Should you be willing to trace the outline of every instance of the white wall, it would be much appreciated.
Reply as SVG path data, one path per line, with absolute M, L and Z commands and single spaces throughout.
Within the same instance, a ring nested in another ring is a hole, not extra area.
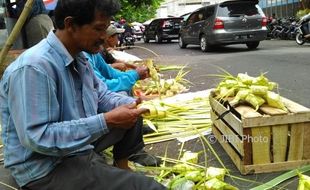
M 157 18 L 161 17 L 174 16 L 180 16 L 187 13 L 191 12 L 199 8 L 208 4 L 214 4 L 215 2 L 222 1 L 220 0 L 166 0 L 166 1 L 162 3 L 160 8 L 157 11 Z

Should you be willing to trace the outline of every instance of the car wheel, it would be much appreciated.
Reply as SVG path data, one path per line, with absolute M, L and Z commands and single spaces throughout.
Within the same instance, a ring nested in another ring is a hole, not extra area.
M 157 34 L 155 36 L 155 42 L 157 43 L 161 43 L 162 41 L 161 37 Z
M 300 32 L 299 31 L 296 35 L 296 36 L 295 40 L 298 45 L 303 45 L 305 42 L 305 40 Z
M 246 45 L 248 48 L 248 49 L 252 50 L 257 48 L 258 47 L 260 42 L 259 41 L 256 41 L 252 42 L 247 42 Z
M 149 43 L 149 39 L 144 35 L 143 34 L 143 39 L 145 43 Z
M 183 36 L 179 36 L 179 42 L 178 40 L 179 47 L 183 49 L 186 48 L 187 44 L 186 45 L 182 37 Z
M 210 48 L 207 42 L 207 38 L 206 35 L 202 35 L 200 39 L 200 47 L 203 52 L 207 52 Z

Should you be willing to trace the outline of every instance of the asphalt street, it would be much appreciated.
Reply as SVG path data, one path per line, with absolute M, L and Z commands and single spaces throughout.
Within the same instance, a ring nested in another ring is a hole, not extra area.
M 209 77 L 208 74 L 221 74 L 219 67 L 224 69 L 234 75 L 247 72 L 250 76 L 257 76 L 264 72 L 271 81 L 279 83 L 279 94 L 309 108 L 310 102 L 309 98 L 310 90 L 310 78 L 308 73 L 310 70 L 310 43 L 300 47 L 293 41 L 266 40 L 262 42 L 257 50 L 249 51 L 245 45 L 234 45 L 218 48 L 213 51 L 204 53 L 200 51 L 199 46 L 189 46 L 185 49 L 180 49 L 177 42 L 157 44 L 153 42 L 146 44 L 142 42 L 136 43 L 137 48 L 132 48 L 126 51 L 143 58 L 153 58 L 157 63 L 167 65 L 187 65 L 190 70 L 190 72 L 186 78 L 195 84 L 189 90 L 193 92 L 213 88 L 218 84 L 218 80 Z M 226 177 L 226 181 L 242 190 L 247 190 L 258 185 L 258 183 L 265 183 L 285 172 L 277 172 L 265 174 L 257 174 L 242 176 L 229 157 L 219 144 L 220 143 L 214 142 L 213 147 L 233 176 L 234 175 L 248 179 L 253 181 L 242 181 Z M 148 151 L 158 155 L 164 155 L 167 147 L 168 157 L 177 157 L 181 144 L 175 140 L 170 142 L 148 145 Z M 296 177 L 280 184 L 275 189 L 285 189 L 292 190 L 297 189 L 298 178 Z M 199 140 L 193 140 L 185 144 L 185 149 L 198 152 L 203 148 Z M 208 152 L 207 160 L 208 166 L 216 166 L 221 167 L 212 154 Z M 204 164 L 204 158 L 202 155 L 200 159 L 201 164 Z M 138 47 L 148 48 L 152 53 Z M 210 140 L 213 136 L 207 136 Z

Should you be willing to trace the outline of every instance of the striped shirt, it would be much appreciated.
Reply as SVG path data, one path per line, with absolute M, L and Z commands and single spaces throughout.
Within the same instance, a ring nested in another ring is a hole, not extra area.
M 5 167 L 10 169 L 19 186 L 21 186 L 45 176 L 58 164 L 62 161 L 63 157 L 78 154 L 83 154 L 94 147 L 89 144 L 104 134 L 109 133 L 103 114 L 99 113 L 107 112 L 120 105 L 131 103 L 134 99 L 107 90 L 107 86 L 95 76 L 93 71 L 82 53 L 73 58 L 52 30 L 47 37 L 38 44 L 26 51 L 15 60 L 6 70 L 0 82 L 0 114 L 2 129 L 2 138 L 4 146 L 4 163 Z

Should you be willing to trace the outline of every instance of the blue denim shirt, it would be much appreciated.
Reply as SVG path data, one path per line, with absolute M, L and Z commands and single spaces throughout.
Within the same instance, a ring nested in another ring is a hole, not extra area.
M 84 153 L 93 147 L 90 143 L 94 141 L 104 134 L 109 132 L 102 112 L 107 112 L 120 105 L 131 103 L 135 99 L 106 90 L 107 86 L 95 76 L 93 71 L 82 53 L 73 58 L 52 31 L 48 36 L 38 44 L 26 51 L 13 62 L 6 70 L 0 83 L 0 113 L 2 129 L 2 138 L 4 146 L 4 163 L 5 167 L 10 169 L 19 186 L 21 186 L 45 176 L 65 157 L 71 155 Z M 74 68 L 76 73 L 72 72 L 74 58 L 76 63 Z M 74 76 L 80 76 L 78 81 L 74 81 Z
M 125 91 L 129 93 L 130 94 L 135 83 L 139 80 L 139 76 L 136 70 L 129 70 L 125 72 L 123 72 L 113 68 L 111 65 L 107 64 L 103 58 L 100 53 L 95 54 L 91 54 L 84 52 L 84 54 L 88 60 L 90 64 L 94 70 L 96 76 L 105 82 L 109 90 L 116 92 Z

